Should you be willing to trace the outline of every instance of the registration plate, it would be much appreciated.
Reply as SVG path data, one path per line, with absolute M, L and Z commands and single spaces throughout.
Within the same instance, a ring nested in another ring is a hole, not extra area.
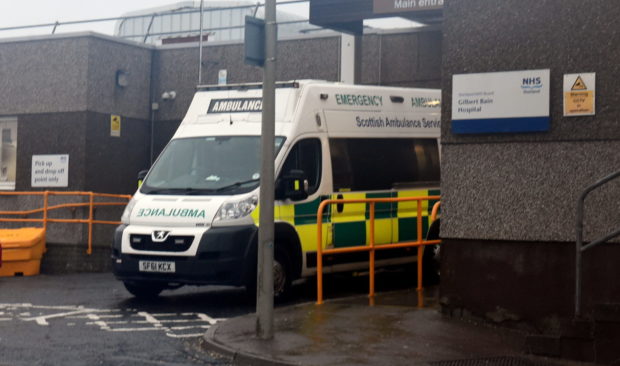
M 175 273 L 175 262 L 167 261 L 139 261 L 139 272 L 148 272 L 169 273 Z

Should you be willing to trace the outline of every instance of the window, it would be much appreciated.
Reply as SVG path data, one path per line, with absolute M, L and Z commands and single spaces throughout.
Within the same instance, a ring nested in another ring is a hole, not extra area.
M 4 143 L 8 144 L 12 143 L 11 133 L 11 129 L 9 128 L 3 128 L 2 131 L 2 143 Z
M 231 195 L 249 192 L 258 187 L 260 179 L 260 136 L 209 136 L 178 139 L 173 139 L 162 153 L 149 173 L 141 188 L 141 193 L 152 194 L 210 194 Z M 274 146 L 276 155 L 284 141 L 284 137 L 276 137 Z
M 438 143 L 436 139 L 374 139 L 335 138 L 330 141 L 334 191 L 353 191 L 386 190 L 406 186 L 418 186 L 434 184 L 438 184 L 440 179 L 440 171 Z
M 321 161 L 321 144 L 319 139 L 315 138 L 300 140 L 290 151 L 281 170 L 280 176 L 286 174 L 292 170 L 303 170 L 307 177 L 309 184 L 308 194 L 310 195 L 314 193 L 318 190 L 320 183 L 322 166 Z
M 0 143 L 0 190 L 11 190 L 15 189 L 16 171 L 17 134 L 17 118 L 0 118 L 0 130 L 1 134 Z

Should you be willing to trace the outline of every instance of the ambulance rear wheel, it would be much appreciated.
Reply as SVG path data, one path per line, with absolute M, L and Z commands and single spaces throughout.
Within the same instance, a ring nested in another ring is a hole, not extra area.
M 440 245 L 429 245 L 424 248 L 423 261 L 423 280 L 425 286 L 436 285 L 440 282 Z M 427 240 L 436 240 L 440 239 L 439 235 L 440 231 L 440 219 L 437 219 L 431 226 L 427 234 Z
M 439 284 L 440 280 L 440 264 L 439 260 L 440 252 L 440 245 L 430 245 L 425 247 L 424 251 L 423 260 L 423 286 L 430 286 Z
M 164 286 L 154 283 L 144 282 L 130 282 L 128 281 L 123 283 L 128 292 L 138 298 L 143 299 L 152 299 L 158 297 L 163 290 Z

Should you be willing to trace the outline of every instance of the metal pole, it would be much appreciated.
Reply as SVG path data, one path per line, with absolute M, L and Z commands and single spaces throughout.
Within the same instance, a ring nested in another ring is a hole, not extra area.
M 585 199 L 592 191 L 614 179 L 620 177 L 620 171 L 616 171 L 593 184 L 587 187 L 581 194 L 578 200 L 576 214 L 576 237 L 575 260 L 575 298 L 574 309 L 576 318 L 580 317 L 582 311 L 581 307 L 582 287 L 582 260 L 583 252 L 589 248 L 600 243 L 590 243 L 595 245 L 583 247 L 583 223 Z M 616 233 L 607 237 L 610 239 L 616 235 Z
M 575 269 L 575 318 L 581 317 L 581 275 L 582 257 L 583 235 L 583 221 L 584 201 L 588 191 L 587 189 L 580 197 L 578 201 L 576 217 L 576 247 L 575 258 L 576 262 Z
M 273 327 L 273 272 L 274 250 L 274 179 L 275 169 L 274 165 L 275 115 L 275 78 L 277 33 L 276 16 L 276 0 L 265 0 L 265 56 L 263 82 L 262 139 L 261 137 L 262 157 L 260 192 L 260 206 L 257 278 L 257 311 L 256 334 L 259 339 L 272 339 L 274 334 Z
M 198 81 L 198 85 L 202 85 L 202 71 L 203 49 L 203 12 L 204 0 L 201 0 L 200 5 L 200 22 L 199 43 L 199 60 Z

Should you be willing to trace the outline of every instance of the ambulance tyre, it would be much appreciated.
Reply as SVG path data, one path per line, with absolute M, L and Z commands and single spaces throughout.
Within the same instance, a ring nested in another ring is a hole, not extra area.
M 292 270 L 289 257 L 287 251 L 284 249 L 276 247 L 274 254 L 274 298 L 280 300 L 285 299 L 289 295 L 292 281 Z
M 440 280 L 440 245 L 429 245 L 425 247 L 423 257 L 423 283 L 425 286 L 438 284 Z M 440 219 L 437 219 L 431 226 L 427 235 L 427 240 L 435 240 L 439 239 Z
M 124 281 L 124 285 L 128 292 L 140 299 L 152 299 L 158 297 L 163 290 L 165 286 L 159 284 L 146 282 L 136 282 Z
M 292 269 L 287 251 L 277 245 L 274 251 L 273 275 L 274 289 L 274 301 L 281 301 L 287 297 L 290 293 L 290 289 L 292 281 Z M 256 272 L 256 266 L 254 269 L 247 277 L 245 285 L 247 296 L 252 299 L 256 298 L 257 285 Z

